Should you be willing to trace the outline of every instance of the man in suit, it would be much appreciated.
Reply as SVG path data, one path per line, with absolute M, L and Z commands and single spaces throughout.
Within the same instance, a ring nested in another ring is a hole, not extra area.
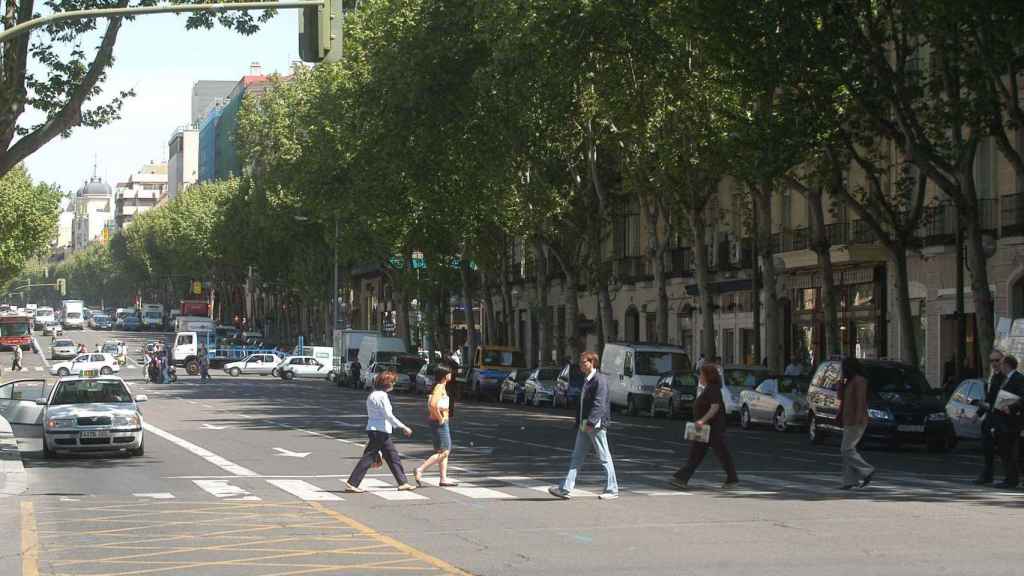
M 549 488 L 549 493 L 561 499 L 570 499 L 579 469 L 583 464 L 592 444 L 606 473 L 606 484 L 604 492 L 598 496 L 603 501 L 618 498 L 618 487 L 613 463 L 607 438 L 607 427 L 610 421 L 611 409 L 607 380 L 605 376 L 598 372 L 599 360 L 597 353 L 588 351 L 580 355 L 580 370 L 586 376 L 576 417 L 577 434 L 568 474 L 560 485 Z
M 1001 422 L 1002 414 L 993 410 L 996 400 L 1005 380 L 1003 372 L 1003 354 L 997 350 L 993 350 L 990 355 L 990 365 L 991 373 L 986 385 L 984 400 L 975 400 L 971 403 L 978 406 L 977 417 L 981 418 L 981 440 L 984 457 L 984 467 L 980 476 L 976 479 L 975 483 L 981 485 L 993 483 L 994 475 L 994 464 L 996 441 L 997 435 L 1002 426 Z
M 1018 371 L 1018 360 L 1012 355 L 1006 355 L 1002 362 L 1006 380 L 1002 390 L 1020 397 L 1014 404 L 999 409 L 1002 419 L 1005 423 L 999 437 L 999 446 L 1006 473 L 1006 480 L 996 486 L 1005 489 L 1017 489 L 1019 482 L 1019 469 L 1018 465 L 1020 437 L 1021 430 L 1024 423 L 1024 375 Z

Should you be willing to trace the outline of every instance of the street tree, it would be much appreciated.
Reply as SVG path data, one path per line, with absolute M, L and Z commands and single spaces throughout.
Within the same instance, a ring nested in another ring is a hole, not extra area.
M 27 261 L 35 256 L 42 255 L 49 247 L 49 242 L 55 239 L 57 219 L 59 214 L 61 195 L 57 187 L 42 183 L 34 183 L 24 166 L 18 166 L 0 177 L 0 262 L 0 283 L 9 280 L 19 273 Z

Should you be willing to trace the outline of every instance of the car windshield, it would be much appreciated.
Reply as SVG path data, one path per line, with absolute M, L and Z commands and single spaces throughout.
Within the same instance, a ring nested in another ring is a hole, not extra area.
M 131 396 L 122 382 L 118 380 L 78 380 L 74 381 L 67 381 L 59 383 L 53 397 L 52 405 L 82 404 L 89 403 L 128 403 L 132 402 Z
M 895 396 L 929 396 L 941 394 L 941 390 L 932 389 L 923 375 L 919 370 L 908 366 L 894 365 L 886 366 L 865 366 L 870 389 L 876 394 L 884 398 Z
M 725 376 L 726 384 L 733 387 L 747 388 L 752 389 L 756 387 L 764 380 L 766 375 L 764 372 L 755 370 L 731 369 L 733 370 L 725 370 Z
M 113 354 L 117 354 L 118 350 L 118 345 L 114 344 L 104 344 L 102 347 L 101 352 L 106 353 Z
M 163 316 L 160 312 L 156 311 L 149 311 L 151 312 L 146 312 L 144 316 L 147 318 L 152 319 L 159 319 Z
M 785 394 L 797 393 L 804 394 L 807 392 L 810 382 L 810 377 L 798 376 L 790 376 L 788 377 L 783 377 L 778 379 L 779 392 Z
M 485 350 L 482 354 L 482 366 L 494 366 L 509 367 L 524 366 L 525 362 L 522 353 L 518 351 L 509 351 Z
M 529 372 L 525 370 L 520 370 L 516 372 L 516 376 L 515 380 L 520 383 L 524 383 L 529 377 Z
M 556 367 L 554 368 L 542 368 L 538 371 L 537 380 L 556 380 L 562 369 Z
M 397 358 L 397 365 L 399 370 L 403 373 L 417 372 L 423 365 L 423 360 L 417 356 L 401 356 Z
M 666 372 L 683 370 L 687 368 L 689 364 L 689 360 L 686 354 L 681 352 L 659 351 L 638 351 L 635 358 L 636 374 L 646 376 L 658 376 Z
M 30 329 L 28 321 L 23 323 L 7 324 L 0 324 L 0 336 L 28 336 L 30 333 Z
M 74 346 L 73 341 L 66 339 L 62 339 L 58 340 L 53 340 L 53 347 L 67 347 Z
M 38 317 L 50 316 L 53 313 L 52 309 L 48 308 L 38 308 L 35 315 Z
M 109 318 L 108 316 L 100 314 L 93 314 L 92 318 L 96 321 L 108 320 Z

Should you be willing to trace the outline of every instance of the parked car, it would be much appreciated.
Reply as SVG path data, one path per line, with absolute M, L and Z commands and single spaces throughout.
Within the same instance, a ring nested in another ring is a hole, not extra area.
M 133 315 L 128 315 L 118 322 L 120 322 L 120 329 L 127 331 L 137 331 L 141 330 L 141 322 L 137 316 Z
M 94 312 L 89 320 L 89 327 L 95 330 L 108 330 L 112 328 L 113 324 L 110 316 L 98 312 Z
M 276 368 L 280 377 L 285 380 L 291 380 L 295 378 L 325 378 L 332 381 L 335 374 L 332 366 L 322 363 L 312 356 L 288 356 Z
M 932 388 L 917 367 L 900 362 L 885 360 L 861 360 L 867 373 L 869 423 L 864 438 L 895 446 L 901 443 L 925 444 L 930 452 L 949 451 L 956 443 L 956 433 L 946 412 L 941 389 Z M 812 378 L 807 396 L 810 408 L 809 421 L 809 438 L 814 444 L 823 443 L 830 434 L 840 434 L 842 430 L 836 419 L 839 403 L 837 392 L 842 377 L 839 359 L 821 363 Z
M 680 417 L 689 418 L 692 414 L 693 406 L 697 392 L 697 374 L 689 369 L 662 374 L 654 394 L 651 411 L 652 416 L 664 414 L 671 418 Z
M 972 403 L 983 401 L 985 396 L 986 382 L 980 379 L 968 379 L 961 382 L 952 395 L 946 405 L 946 414 L 952 424 L 957 437 L 963 439 L 981 439 L 981 420 L 978 416 L 978 406 Z
M 408 373 L 400 371 L 397 363 L 389 363 L 379 362 L 371 365 L 369 371 L 369 380 L 365 387 L 370 389 L 377 375 L 388 371 L 395 372 L 396 378 L 393 389 L 395 391 L 412 391 L 414 388 L 414 380 Z
M 49 370 L 50 374 L 63 377 L 71 375 L 78 375 L 85 371 L 87 372 L 92 371 L 102 375 L 108 375 L 119 372 L 120 366 L 112 354 L 105 353 L 84 353 L 76 356 L 70 361 L 60 362 L 52 364 Z
M 258 353 L 251 354 L 242 360 L 228 363 L 223 366 L 223 370 L 231 376 L 236 377 L 242 374 L 270 375 L 273 371 L 282 361 L 282 356 L 272 353 Z
M 741 406 L 740 413 L 740 425 L 747 430 L 754 424 L 771 424 L 776 431 L 784 432 L 794 427 L 806 427 L 808 416 L 808 406 L 805 395 L 810 382 L 810 377 L 802 376 L 784 376 L 765 379 L 753 390 L 744 389 L 740 393 Z
M 433 362 L 425 362 L 415 376 L 414 391 L 418 394 L 427 394 L 432 390 L 435 383 L 435 375 L 438 364 Z
M 524 394 L 525 402 L 534 406 L 539 406 L 543 404 L 550 404 L 554 407 L 555 390 L 558 376 L 561 370 L 556 366 L 549 366 L 535 369 L 531 372 L 524 384 Z
M 78 347 L 71 339 L 55 339 L 51 342 L 50 349 L 50 358 L 54 360 L 74 358 L 77 354 Z
M 558 375 L 555 390 L 555 396 L 553 402 L 556 407 L 562 406 L 568 408 L 576 406 L 581 396 L 583 385 L 585 381 L 585 376 L 580 370 L 578 364 L 574 363 L 568 363 Z
M 755 389 L 761 382 L 770 376 L 769 369 L 757 366 L 731 366 L 723 369 L 723 376 L 722 391 L 726 415 L 730 418 L 739 418 L 741 402 L 740 395 L 742 391 Z
M 499 403 L 503 403 L 508 400 L 515 404 L 525 403 L 524 389 L 526 381 L 530 375 L 530 371 L 526 369 L 516 369 L 509 373 L 500 385 L 498 399 Z
M 144 452 L 144 420 L 138 404 L 147 400 L 145 394 L 134 395 L 125 381 L 117 376 L 98 376 L 89 374 L 82 377 L 63 377 L 53 388 L 48 397 L 36 401 L 42 408 L 43 455 L 48 457 L 58 452 L 106 451 L 116 450 L 124 451 L 133 456 L 142 456 Z
M 55 321 L 44 324 L 42 331 L 43 335 L 60 336 L 64 334 L 63 325 L 59 322 Z

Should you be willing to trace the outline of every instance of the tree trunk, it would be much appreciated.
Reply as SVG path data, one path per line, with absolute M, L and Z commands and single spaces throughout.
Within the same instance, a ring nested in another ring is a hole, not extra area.
M 647 224 L 647 254 L 653 260 L 654 276 L 657 302 L 656 309 L 656 331 L 655 338 L 657 342 L 668 343 L 668 303 L 664 257 L 667 246 L 667 233 L 663 241 L 659 236 L 658 226 L 662 216 L 657 201 L 648 197 L 643 193 L 638 193 L 637 196 Z M 651 335 L 646 335 L 649 340 Z
M 776 272 L 774 262 L 774 248 L 771 242 L 771 210 L 772 188 L 770 182 L 762 182 L 759 188 L 754 188 L 751 192 L 754 198 L 755 210 L 758 214 L 757 227 L 758 260 L 762 271 L 762 281 L 761 294 L 765 329 L 765 355 L 768 359 L 768 365 L 771 370 L 778 372 L 782 370 L 780 332 L 780 318 L 778 302 Z
M 901 344 L 900 359 L 909 364 L 916 366 L 920 365 L 917 352 L 916 335 L 913 329 L 913 323 L 909 287 L 909 282 L 907 256 L 907 249 L 905 245 L 893 244 L 887 248 L 895 270 L 895 277 L 897 293 L 896 298 L 897 314 L 899 321 L 899 327 L 902 335 Z
M 515 312 L 513 307 L 511 286 L 509 282 L 508 273 L 508 258 L 501 258 L 501 270 L 500 285 L 502 305 L 502 312 L 504 320 L 504 333 L 499 336 L 503 339 L 502 344 L 510 346 L 514 343 L 514 320 Z
M 705 243 L 706 227 L 702 208 L 698 209 L 691 208 L 688 212 L 693 238 L 693 247 L 695 263 L 695 272 L 697 280 L 702 321 L 700 353 L 710 362 L 717 354 L 715 343 L 714 305 L 714 296 L 711 291 L 710 282 L 710 273 L 708 263 L 708 251 Z
M 831 245 L 826 233 L 823 206 L 823 194 L 819 188 L 809 188 L 805 199 L 809 203 L 812 239 L 812 248 L 817 256 L 819 266 L 821 270 L 822 284 L 821 288 L 824 307 L 824 312 L 826 343 L 826 356 L 841 355 L 841 347 L 837 292 L 835 288 L 833 269 L 830 252 Z M 823 359 L 814 358 L 815 363 Z
M 397 316 L 396 327 L 397 335 L 403 339 L 407 350 L 412 350 L 409 317 L 409 300 L 404 289 L 399 288 L 397 283 L 393 285 L 393 298 L 396 304 L 397 310 Z
M 759 244 L 757 239 L 758 215 L 756 210 L 752 210 L 752 224 L 753 228 L 752 241 L 752 250 L 754 257 L 751 264 L 752 268 L 752 285 L 751 294 L 752 316 L 752 329 L 754 336 L 754 362 L 759 366 L 762 360 L 761 328 L 762 324 L 761 315 L 762 308 L 761 303 L 761 276 L 759 262 L 757 255 L 759 254 Z
M 548 277 L 548 263 L 545 244 L 539 239 L 535 239 L 534 244 L 536 263 L 535 271 L 536 275 L 535 283 L 537 295 L 536 301 L 538 308 L 537 312 L 538 328 L 538 344 L 535 348 L 538 354 L 537 365 L 544 366 L 551 363 L 552 338 L 551 330 L 552 324 L 549 309 L 549 301 L 550 283 Z
M 966 218 L 966 263 L 970 270 L 976 323 L 976 349 L 981 358 L 987 358 L 993 349 L 995 336 L 994 329 L 995 315 L 993 297 L 990 289 L 987 265 L 987 257 L 984 252 L 982 228 L 979 222 L 977 211 Z
M 474 296 L 471 273 L 467 255 L 464 253 L 460 259 L 460 274 L 462 285 L 464 315 L 467 332 L 466 342 L 467 354 L 463 358 L 463 365 L 470 365 L 475 357 L 477 345 L 477 333 L 473 308 Z
M 580 340 L 578 326 L 579 305 L 578 288 L 578 278 L 576 270 L 572 262 L 569 262 L 556 251 L 552 251 L 564 275 L 562 290 L 563 303 L 565 310 L 565 325 L 562 330 L 565 335 L 564 349 L 568 351 L 570 359 L 577 359 L 583 351 Z

